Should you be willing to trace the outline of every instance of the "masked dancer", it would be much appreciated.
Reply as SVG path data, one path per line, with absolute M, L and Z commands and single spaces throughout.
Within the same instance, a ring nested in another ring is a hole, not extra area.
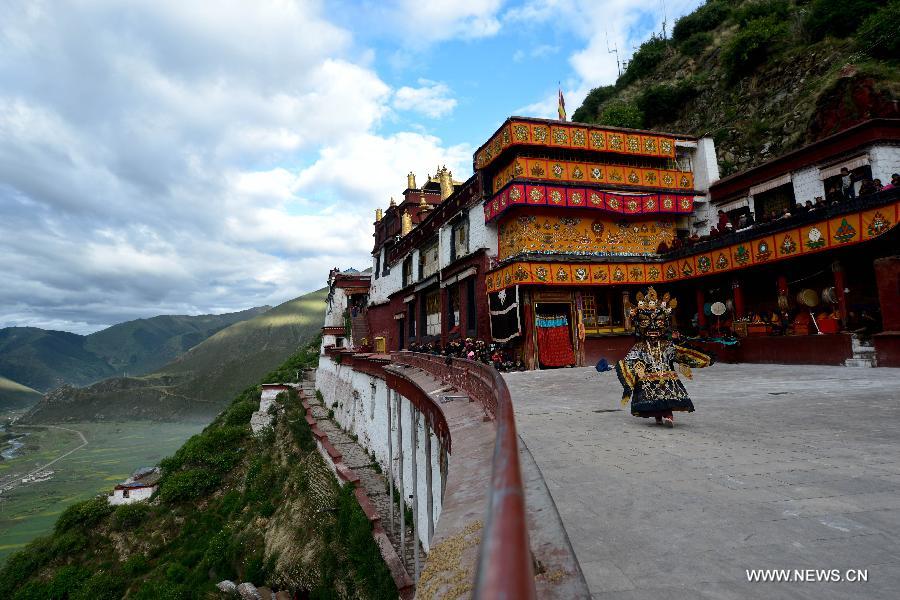
M 694 406 L 674 367 L 688 378 L 692 378 L 691 368 L 701 368 L 713 364 L 714 360 L 712 356 L 672 342 L 671 314 L 678 302 L 666 292 L 660 300 L 654 288 L 650 287 L 645 296 L 641 291 L 636 295 L 637 305 L 628 308 L 638 341 L 623 359 L 616 364 L 616 371 L 624 390 L 622 401 L 623 406 L 631 400 L 631 411 L 634 416 L 646 418 L 655 417 L 657 423 L 674 428 L 674 411 L 694 412 Z

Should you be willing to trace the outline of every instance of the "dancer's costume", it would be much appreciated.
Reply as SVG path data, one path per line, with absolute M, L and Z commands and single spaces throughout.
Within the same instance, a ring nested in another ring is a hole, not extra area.
M 617 375 L 624 388 L 622 403 L 631 402 L 631 411 L 634 416 L 665 418 L 671 420 L 673 411 L 694 412 L 694 406 L 675 370 L 675 364 L 686 377 L 691 378 L 690 368 L 701 368 L 713 364 L 714 360 L 712 356 L 688 347 L 673 343 L 669 337 L 671 330 L 671 312 L 678 303 L 666 293 L 660 301 L 654 289 L 650 286 L 646 296 L 639 292 L 636 297 L 638 306 L 631 307 L 629 311 L 639 341 L 632 348 L 625 357 L 616 364 Z

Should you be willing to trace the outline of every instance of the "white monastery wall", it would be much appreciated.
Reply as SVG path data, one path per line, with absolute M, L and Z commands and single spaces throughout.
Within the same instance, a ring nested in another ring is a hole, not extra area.
M 498 236 L 496 226 L 489 226 L 485 221 L 483 205 L 481 203 L 477 203 L 469 209 L 469 247 L 470 253 L 483 248 L 487 249 L 488 256 L 496 256 L 498 251 Z
M 707 192 L 711 184 L 717 181 L 720 177 L 713 138 L 703 137 L 698 140 L 696 148 L 693 153 L 692 162 L 694 178 L 694 186 L 697 191 Z
M 108 497 L 108 501 L 110 505 L 116 505 L 129 504 L 137 502 L 149 500 L 157 486 L 150 487 L 134 488 L 128 490 L 130 496 L 126 497 L 124 495 L 124 490 L 118 489 L 114 491 L 113 495 Z
M 802 204 L 809 200 L 815 202 L 815 198 L 819 196 L 824 198 L 825 194 L 824 183 L 820 177 L 820 169 L 815 165 L 800 170 L 794 171 L 791 176 L 795 200 L 797 203 Z
M 389 296 L 398 290 L 402 287 L 402 261 L 396 264 L 391 266 L 388 275 L 381 275 L 376 279 L 373 272 L 369 294 L 369 305 L 376 305 L 385 303 L 389 301 Z M 381 264 L 383 272 L 386 253 L 382 247 L 381 251 L 382 255 Z M 375 266 L 373 258 L 373 271 Z
M 890 181 L 892 173 L 900 173 L 900 146 L 878 145 L 869 149 L 870 164 L 872 171 L 872 177 L 880 179 L 883 185 L 887 185 Z
M 406 505 L 412 508 L 413 481 L 416 485 L 418 510 L 416 516 L 417 534 L 424 548 L 428 551 L 427 455 L 425 451 L 426 430 L 431 439 L 431 451 L 433 523 L 437 523 L 441 510 L 441 492 L 443 485 L 440 467 L 441 445 L 437 437 L 427 429 L 424 415 L 419 414 L 416 441 L 416 469 L 414 477 L 412 456 L 415 407 L 408 399 L 388 389 L 385 381 L 337 363 L 327 356 L 321 356 L 316 375 L 316 387 L 322 394 L 326 408 L 334 410 L 334 420 L 346 431 L 357 436 L 358 443 L 375 456 L 384 473 L 392 476 L 397 494 L 402 480 Z M 398 443 L 398 430 L 402 431 L 402 473 L 400 466 Z M 393 465 L 389 459 L 388 435 L 392 437 Z M 390 402 L 390 421 L 388 416 Z
M 329 327 L 343 327 L 344 323 L 343 316 L 344 312 L 347 307 L 347 298 L 342 288 L 335 287 L 333 296 L 330 303 L 326 307 L 324 326 Z

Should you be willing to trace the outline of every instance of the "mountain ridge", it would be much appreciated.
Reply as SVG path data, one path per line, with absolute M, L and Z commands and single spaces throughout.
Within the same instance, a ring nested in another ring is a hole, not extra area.
M 238 322 L 221 330 L 153 372 L 137 377 L 111 377 L 85 387 L 63 386 L 50 391 L 21 418 L 22 423 L 35 424 L 90 420 L 127 420 L 134 419 L 207 421 L 222 409 L 228 399 L 255 382 L 318 334 L 324 319 L 326 287 L 286 302 L 250 319 Z
M 264 306 L 215 315 L 159 315 L 154 317 L 123 322 L 85 336 L 69 332 L 31 327 L 11 327 L 0 329 L 0 375 L 40 392 L 46 392 L 63 385 L 84 386 L 124 372 L 141 375 L 159 368 L 221 330 L 235 323 L 252 318 L 272 308 Z

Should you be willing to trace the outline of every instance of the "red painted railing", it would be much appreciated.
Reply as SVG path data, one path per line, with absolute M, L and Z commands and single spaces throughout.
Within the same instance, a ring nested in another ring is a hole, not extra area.
M 419 368 L 468 395 L 483 406 L 486 414 L 493 418 L 496 428 L 489 507 L 479 553 L 473 597 L 481 599 L 509 598 L 514 599 L 535 599 L 534 576 L 526 521 L 524 489 L 518 455 L 517 437 L 512 404 L 508 388 L 499 373 L 491 366 L 469 360 L 406 352 L 392 353 L 392 362 Z

